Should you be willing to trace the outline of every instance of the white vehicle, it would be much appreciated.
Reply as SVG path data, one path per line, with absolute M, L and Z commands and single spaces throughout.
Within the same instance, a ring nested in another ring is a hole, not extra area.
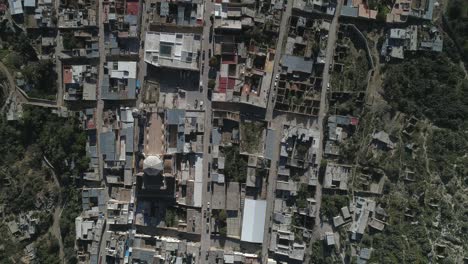
M 277 75 L 276 73 L 275 79 L 278 80 L 279 78 L 279 74 L 280 76 L 279 72 Z
M 330 89 L 330 83 L 328 81 L 327 85 L 327 89 Z
M 202 109 L 203 105 L 203 101 L 200 101 L 200 109 Z

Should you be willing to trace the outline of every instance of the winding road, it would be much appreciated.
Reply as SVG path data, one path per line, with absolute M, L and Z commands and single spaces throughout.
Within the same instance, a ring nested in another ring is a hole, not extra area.
M 60 219 L 64 206 L 62 206 L 62 204 L 63 200 L 61 191 L 60 191 L 59 192 L 59 199 L 54 211 L 53 219 L 53 223 L 49 231 L 55 236 L 59 243 L 59 257 L 61 261 L 62 259 L 62 263 L 65 263 L 64 247 L 60 228 Z M 59 190 L 61 189 L 60 183 L 59 179 L 55 173 L 55 169 L 45 156 L 43 156 L 44 163 L 45 163 L 52 173 L 55 185 L 59 188 Z

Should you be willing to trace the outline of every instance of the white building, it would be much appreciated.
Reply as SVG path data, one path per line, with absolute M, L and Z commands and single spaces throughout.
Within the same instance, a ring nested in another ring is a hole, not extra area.
M 9 0 L 9 4 L 11 15 L 22 15 L 23 13 L 23 8 L 22 1 L 20 0 Z
M 107 67 L 109 70 L 110 78 L 123 79 L 136 79 L 136 72 L 137 66 L 136 62 L 130 61 L 109 61 L 111 62 L 107 62 Z
M 194 70 L 198 70 L 198 58 L 201 47 L 201 36 L 197 34 L 150 32 L 146 32 L 145 55 L 144 57 L 145 62 L 158 67 L 164 67 Z

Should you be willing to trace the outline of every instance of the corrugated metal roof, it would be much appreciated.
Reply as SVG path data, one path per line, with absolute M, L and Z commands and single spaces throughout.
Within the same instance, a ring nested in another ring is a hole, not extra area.
M 263 243 L 263 237 L 265 224 L 266 208 L 267 204 L 265 200 L 259 200 L 245 199 L 245 203 L 244 207 L 242 229 L 241 240 L 253 243 Z
M 133 152 L 134 146 L 134 130 L 133 126 L 131 127 L 130 127 L 122 129 L 122 135 L 125 135 L 126 141 L 126 147 L 125 152 L 130 153 L 128 152 Z
M 312 73 L 313 64 L 313 60 L 307 60 L 303 57 L 294 56 L 290 55 L 284 55 L 282 59 L 281 64 L 283 67 L 287 67 L 287 72 L 290 73 L 295 72 Z
M 166 112 L 166 124 L 171 125 L 176 125 L 185 123 L 183 121 L 183 120 L 185 117 L 185 110 L 181 109 L 167 109 Z
M 270 160 L 273 159 L 274 150 L 275 144 L 275 131 L 270 129 L 268 129 L 267 132 L 265 144 L 265 157 Z
M 124 18 L 124 22 L 129 23 L 131 25 L 136 25 L 138 20 L 138 16 L 134 15 L 126 15 Z
M 116 152 L 115 139 L 115 135 L 113 131 L 108 131 L 110 132 L 105 132 L 100 134 L 100 145 L 102 154 L 106 156 L 105 160 L 114 160 L 115 158 Z
M 358 15 L 358 8 L 347 6 L 343 6 L 341 11 L 341 15 L 343 16 L 352 17 L 357 17 Z
M 169 2 L 168 2 L 162 1 L 164 2 L 161 2 L 160 12 L 160 16 L 168 16 L 169 14 Z
M 126 156 L 126 160 L 125 167 L 127 169 L 129 169 L 133 168 L 133 154 L 128 154 L 127 152 Z
M 24 0 L 24 6 L 27 7 L 36 7 L 36 1 L 34 0 Z

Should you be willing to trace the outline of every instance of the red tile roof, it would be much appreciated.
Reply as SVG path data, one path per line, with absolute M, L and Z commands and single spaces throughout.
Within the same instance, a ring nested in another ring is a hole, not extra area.
M 71 68 L 67 66 L 65 66 L 63 70 L 63 83 L 66 84 L 72 83 L 72 75 Z
M 218 91 L 222 93 L 225 93 L 228 86 L 228 78 L 226 77 L 221 77 L 223 78 L 219 78 L 219 82 Z
M 138 15 L 139 7 L 139 3 L 137 2 L 128 2 L 127 0 L 127 14 L 130 15 Z

